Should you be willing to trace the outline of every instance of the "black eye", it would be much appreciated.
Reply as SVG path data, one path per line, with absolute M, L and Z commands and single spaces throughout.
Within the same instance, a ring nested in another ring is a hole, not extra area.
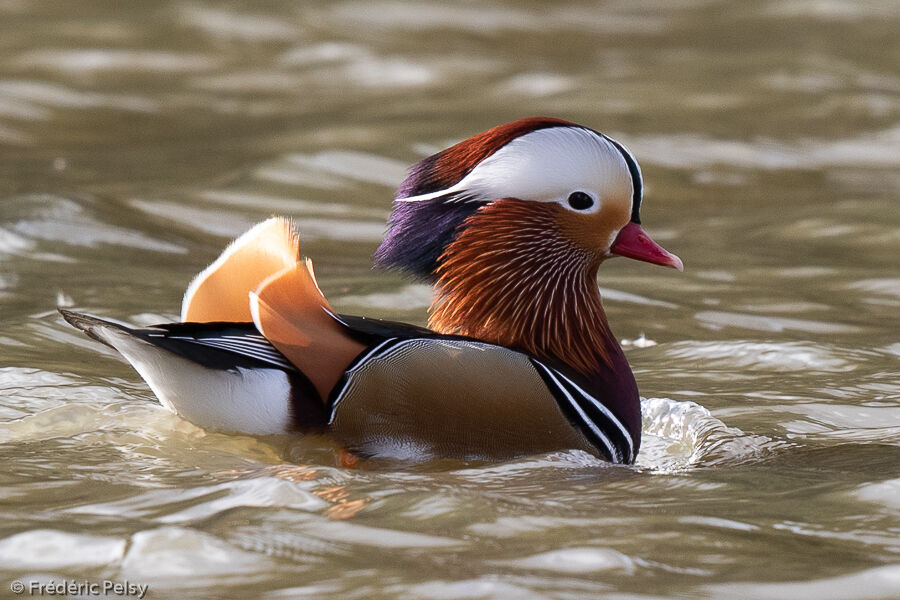
M 592 207 L 594 203 L 594 199 L 585 192 L 577 191 L 570 194 L 568 198 L 568 203 L 574 210 L 586 210 Z

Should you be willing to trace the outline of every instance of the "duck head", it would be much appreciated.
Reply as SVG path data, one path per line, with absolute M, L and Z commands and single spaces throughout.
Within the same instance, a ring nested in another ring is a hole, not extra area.
M 682 262 L 651 239 L 639 225 L 643 186 L 640 169 L 632 154 L 620 143 L 591 129 L 558 119 L 530 118 L 498 126 L 459 143 L 414 165 L 398 190 L 385 239 L 376 252 L 376 265 L 402 269 L 435 283 L 436 295 L 430 311 L 429 326 L 442 333 L 460 334 L 524 350 L 541 357 L 560 360 L 587 374 L 595 371 L 600 364 L 609 364 L 610 345 L 616 342 L 608 330 L 596 282 L 597 269 L 604 260 L 618 255 L 682 270 Z

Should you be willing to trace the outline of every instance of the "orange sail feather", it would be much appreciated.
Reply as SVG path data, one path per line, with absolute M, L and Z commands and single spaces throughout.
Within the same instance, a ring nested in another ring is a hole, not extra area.
M 299 259 L 299 240 L 293 229 L 291 221 L 284 218 L 273 218 L 259 224 L 230 244 L 218 259 L 196 276 L 187 289 L 182 304 L 182 322 L 215 322 L 219 321 L 248 322 L 252 320 L 250 311 L 248 294 L 256 289 L 265 279 L 278 272 L 297 263 Z
M 307 375 L 323 399 L 327 398 L 331 390 L 343 373 L 344 368 L 366 347 L 351 338 L 345 328 L 332 316 L 333 312 L 316 284 L 311 262 L 307 260 L 286 268 L 265 280 L 250 296 L 251 314 L 257 329 L 283 354 Z

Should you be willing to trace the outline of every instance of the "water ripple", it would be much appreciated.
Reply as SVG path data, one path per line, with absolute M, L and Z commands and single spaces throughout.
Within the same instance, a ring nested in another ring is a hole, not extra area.
M 219 65 L 221 61 L 212 57 L 203 55 L 157 51 L 142 51 L 122 49 L 81 49 L 77 50 L 59 49 L 43 49 L 26 52 L 15 60 L 14 64 L 28 68 L 39 68 L 59 70 L 66 72 L 80 71 L 85 72 L 108 71 L 136 71 L 170 73 L 192 72 L 211 69 Z
M 726 165 L 747 169 L 760 169 L 767 170 L 817 168 L 844 166 L 889 168 L 900 166 L 900 155 L 896 152 L 900 139 L 900 126 L 868 134 L 862 134 L 856 137 L 836 140 L 810 139 L 798 143 L 774 139 L 755 141 L 716 139 L 696 134 L 631 137 L 628 144 L 644 161 L 675 168 L 701 168 L 716 165 Z
M 156 112 L 159 108 L 158 103 L 146 97 L 118 94 L 106 94 L 95 92 L 86 92 L 67 87 L 61 84 L 34 80 L 8 80 L 0 80 L 0 99 L 8 98 L 40 107 L 85 109 L 90 108 L 104 108 L 143 113 Z
M 882 600 L 895 597 L 900 589 L 900 565 L 889 565 L 869 569 L 831 578 L 817 578 L 806 581 L 786 581 L 774 583 L 735 583 L 706 586 L 701 593 L 704 598 L 740 598 L 746 600 L 795 600 L 799 598 L 814 598 L 818 600 Z
M 804 342 L 784 342 L 780 343 L 764 342 L 728 341 L 726 342 L 677 342 L 668 346 L 665 351 L 667 356 L 691 362 L 701 369 L 749 369 L 776 372 L 791 372 L 802 369 L 831 372 L 849 372 L 856 368 L 855 362 L 847 358 L 847 353 L 833 350 L 821 345 Z
M 747 314 L 724 311 L 702 311 L 695 314 L 696 319 L 711 329 L 719 330 L 726 327 L 730 327 L 767 332 L 780 332 L 792 330 L 797 331 L 822 334 L 831 333 L 856 333 L 862 331 L 859 327 L 844 324 L 811 320 Z
M 187 253 L 184 247 L 153 238 L 137 230 L 120 227 L 99 221 L 88 214 L 80 204 L 70 199 L 51 195 L 30 195 L 6 199 L 4 218 L 17 219 L 10 228 L 14 234 L 0 232 L 0 252 L 6 247 L 19 253 L 34 247 L 34 241 L 38 240 L 93 248 L 101 244 L 108 244 L 166 253 L 181 254 Z
M 119 516 L 138 519 L 151 517 L 158 522 L 170 524 L 198 521 L 237 507 L 286 507 L 297 510 L 320 511 L 329 504 L 304 488 L 304 484 L 275 477 L 258 477 L 250 479 L 234 481 L 210 486 L 200 486 L 182 490 L 150 490 L 124 500 L 75 507 L 66 511 L 75 514 L 85 514 Z
M 121 563 L 121 575 L 129 579 L 139 581 L 153 581 L 153 588 L 175 588 L 179 589 L 217 585 L 233 580 L 247 581 L 260 578 L 262 574 L 275 567 L 270 559 L 258 553 L 244 551 L 214 536 L 192 529 L 170 526 L 138 532 L 131 536 L 128 551 Z
M 635 569 L 634 561 L 629 557 L 614 550 L 602 548 L 566 548 L 568 549 L 551 551 L 514 559 L 490 561 L 494 564 L 511 567 L 518 569 L 537 570 L 545 570 L 558 573 L 573 574 L 581 574 L 612 570 L 620 570 L 626 573 L 632 573 Z
M 179 7 L 180 17 L 177 22 L 181 25 L 186 25 L 218 38 L 252 41 L 282 41 L 294 39 L 298 33 L 295 26 L 289 21 L 259 13 L 238 12 L 204 6 L 198 3 L 187 3 Z
M 117 564 L 124 555 L 127 541 L 119 538 L 70 533 L 57 530 L 41 529 L 34 529 L 29 531 L 13 535 L 0 540 L 0 564 L 9 569 L 91 569 Z

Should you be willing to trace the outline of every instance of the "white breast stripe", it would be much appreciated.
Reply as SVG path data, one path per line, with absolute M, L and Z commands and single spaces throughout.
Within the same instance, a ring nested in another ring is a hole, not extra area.
M 388 338 L 376 346 L 370 351 L 351 368 L 345 371 L 346 380 L 331 406 L 328 424 L 332 424 L 339 404 L 350 388 L 351 390 L 355 380 L 349 376 L 363 366 L 370 360 L 377 357 L 380 350 L 398 339 L 399 338 Z M 391 351 L 401 347 L 407 342 L 417 338 L 402 340 L 384 353 L 385 355 L 390 354 Z
M 357 384 L 353 377 L 347 377 L 343 386 L 330 407 L 330 412 L 327 423 L 329 425 L 333 424 L 337 409 L 340 403 L 348 392 L 353 390 Z M 345 373 L 349 374 L 350 370 Z
M 582 418 L 582 422 L 586 424 L 594 434 L 606 447 L 613 462 L 622 462 L 621 456 L 609 439 L 597 426 L 584 411 L 578 403 L 555 376 L 555 372 L 538 361 L 534 361 L 535 364 L 539 365 L 552 380 L 563 394 L 570 404 Z
M 554 370 L 555 373 L 561 377 L 580 393 L 586 399 L 611 421 L 621 432 L 628 445 L 629 453 L 628 461 L 631 462 L 633 459 L 633 443 L 631 435 L 621 422 L 613 415 L 609 409 L 598 400 L 583 390 L 583 389 L 562 373 Z
M 347 374 L 351 373 L 355 371 L 363 365 L 375 355 L 381 348 L 390 343 L 396 340 L 398 338 L 389 338 L 376 346 L 368 353 L 362 358 L 351 368 L 346 371 Z

